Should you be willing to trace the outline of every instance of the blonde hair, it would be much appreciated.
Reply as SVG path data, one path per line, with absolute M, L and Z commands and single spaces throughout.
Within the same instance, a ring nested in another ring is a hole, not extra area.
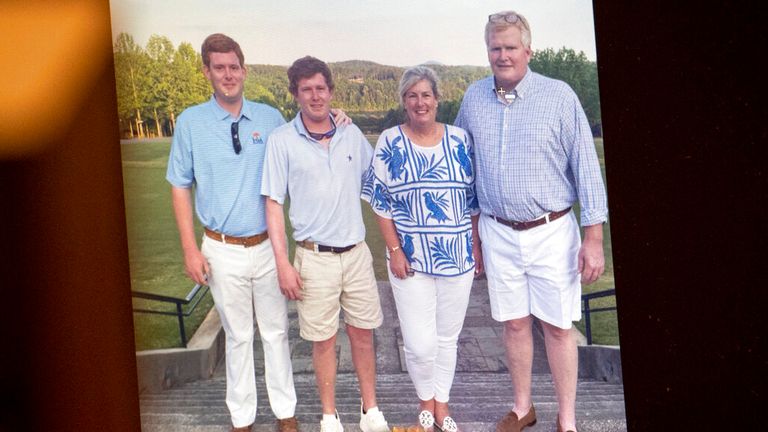
M 517 27 L 521 33 L 521 42 L 526 48 L 530 48 L 531 42 L 531 31 L 528 22 L 524 16 L 514 11 L 503 11 L 489 15 L 489 19 L 485 27 L 485 38 L 486 46 L 488 45 L 491 33 L 495 33 L 500 32 L 512 27 Z

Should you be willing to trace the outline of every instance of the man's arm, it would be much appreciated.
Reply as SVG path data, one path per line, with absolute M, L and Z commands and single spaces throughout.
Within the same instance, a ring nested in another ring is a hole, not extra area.
M 289 261 L 285 229 L 283 205 L 268 197 L 266 199 L 266 218 L 269 236 L 274 253 L 280 289 L 284 296 L 291 300 L 302 300 L 301 290 L 303 285 L 299 274 Z
M 185 267 L 185 271 L 188 277 L 198 284 L 207 285 L 207 277 L 210 272 L 209 265 L 198 247 L 194 231 L 191 189 L 172 186 L 172 202 L 176 221 L 180 236 L 181 244 L 184 256 Z
M 578 255 L 578 268 L 581 275 L 581 283 L 590 284 L 594 282 L 603 274 L 605 267 L 605 262 L 603 248 L 603 223 L 593 225 L 584 227 L 585 234 L 583 242 Z
M 484 266 L 481 243 L 481 239 L 479 233 L 479 221 L 480 213 L 471 216 L 472 230 L 472 252 L 473 258 L 475 262 L 475 276 L 478 276 L 484 273 Z

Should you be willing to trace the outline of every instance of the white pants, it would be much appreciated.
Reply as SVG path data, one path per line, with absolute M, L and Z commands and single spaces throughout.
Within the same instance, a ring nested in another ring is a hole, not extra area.
M 404 342 L 404 350 L 407 368 L 420 400 L 429 400 L 433 398 L 439 402 L 448 402 L 456 367 L 457 351 L 457 341 L 462 328 L 467 308 L 474 275 L 473 270 L 455 277 L 439 277 L 416 272 L 414 276 L 403 279 L 395 278 L 388 266 L 389 280 L 392 287 Z
M 573 321 L 581 320 L 581 288 L 578 270 L 578 254 L 581 243 L 579 229 L 573 211 L 555 221 L 523 231 L 517 231 L 483 215 L 479 222 L 479 233 L 482 240 L 483 257 L 487 279 L 492 316 L 497 322 L 523 318 L 531 314 L 550 324 L 563 329 L 571 329 Z
M 210 265 L 209 286 L 226 335 L 226 402 L 229 409 L 234 427 L 244 427 L 254 422 L 257 408 L 254 355 L 254 311 L 264 351 L 265 365 L 265 378 L 268 396 L 273 413 L 278 418 L 293 417 L 297 400 L 294 387 L 288 337 L 287 299 L 279 291 L 271 242 L 267 240 L 258 245 L 246 248 L 239 245 L 225 244 L 204 236 L 201 250 Z

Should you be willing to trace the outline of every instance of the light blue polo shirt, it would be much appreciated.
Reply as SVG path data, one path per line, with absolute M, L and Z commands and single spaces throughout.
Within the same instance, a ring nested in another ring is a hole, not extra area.
M 261 193 L 283 205 L 287 194 L 291 199 L 289 217 L 294 230 L 293 236 L 296 241 L 309 240 L 323 245 L 340 247 L 355 244 L 365 239 L 365 228 L 362 217 L 360 197 L 363 178 L 373 156 L 373 148 L 356 125 L 339 125 L 335 134 L 331 139 L 327 150 L 317 141 L 309 137 L 298 114 L 292 121 L 276 129 L 269 137 Z
M 244 100 L 239 118 L 234 118 L 216 102 L 213 96 L 209 101 L 186 109 L 178 117 L 171 147 L 166 178 L 173 186 L 184 188 L 195 187 L 195 207 L 198 218 L 204 226 L 230 236 L 249 236 L 266 231 L 264 197 L 260 195 L 262 173 L 267 139 L 272 131 L 286 122 L 279 111 L 267 105 Z M 238 155 L 234 152 L 230 127 L 234 121 L 238 121 L 239 136 L 242 149 Z

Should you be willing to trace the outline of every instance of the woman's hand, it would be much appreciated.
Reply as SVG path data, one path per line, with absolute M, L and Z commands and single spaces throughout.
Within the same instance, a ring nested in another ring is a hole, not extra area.
M 404 279 L 409 276 L 410 266 L 408 261 L 402 249 L 399 248 L 393 252 L 390 252 L 390 258 L 389 263 L 391 272 L 396 278 L 400 279 Z

